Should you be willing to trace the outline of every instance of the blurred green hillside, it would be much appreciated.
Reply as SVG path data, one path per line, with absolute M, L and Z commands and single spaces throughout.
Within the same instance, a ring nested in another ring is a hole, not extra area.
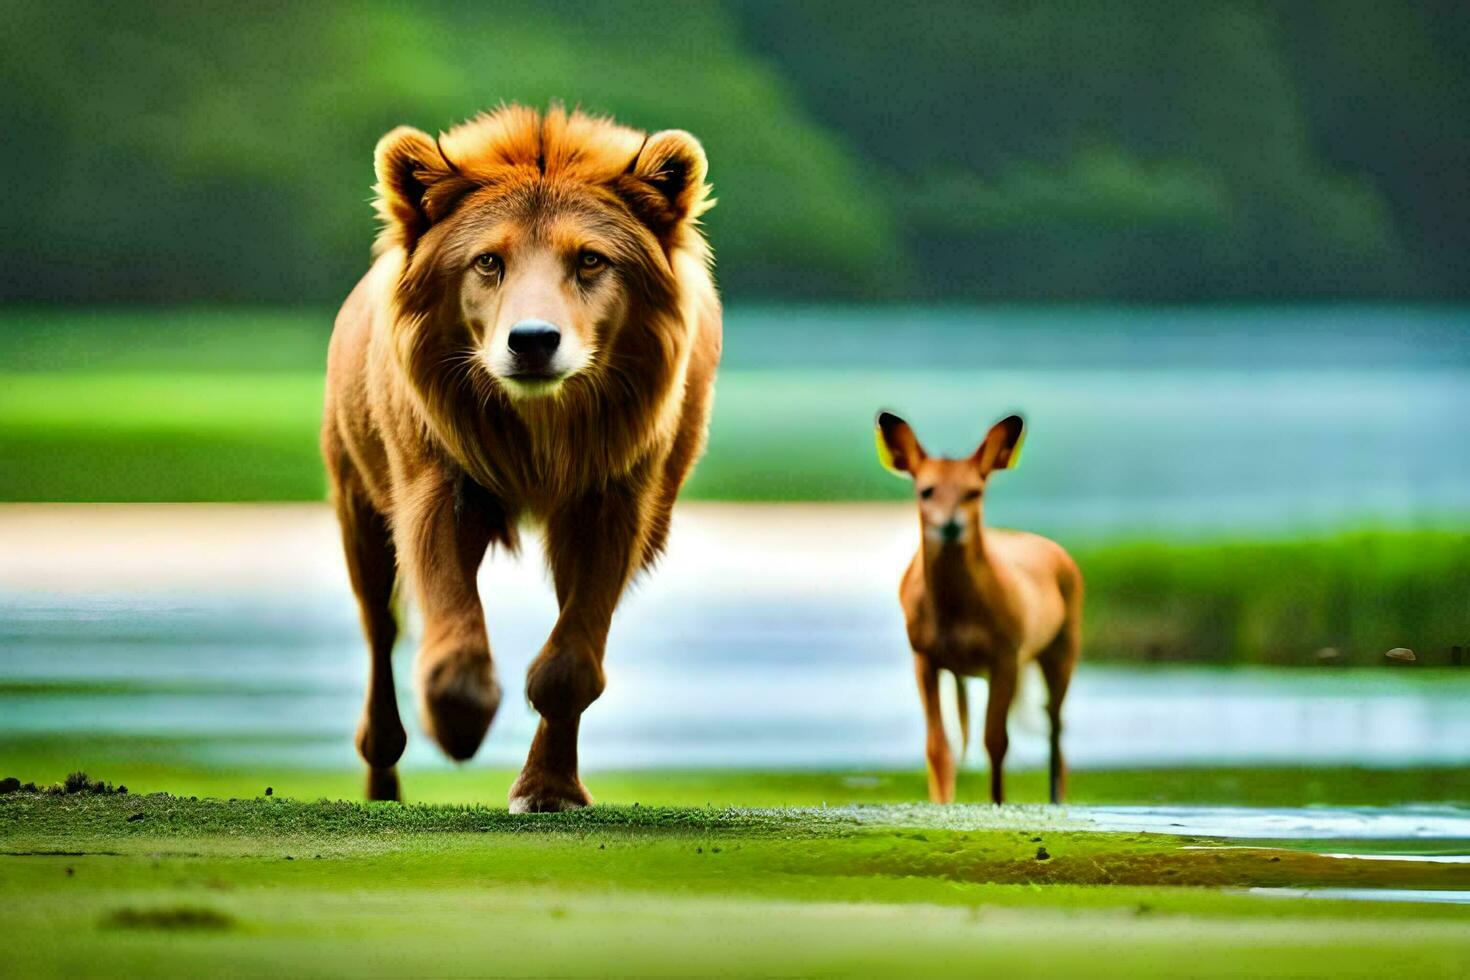
M 1470 284 L 1470 11 L 1452 0 L 1204 0 L 1190 4 L 1137 0 L 1089 4 L 985 2 L 612 3 L 320 2 L 260 6 L 178 0 L 109 3 L 4 1 L 0 51 L 0 173 L 10 191 L 0 212 L 0 302 L 333 301 L 363 270 L 371 237 L 371 150 L 378 136 L 400 122 L 438 130 L 501 100 L 566 100 L 646 128 L 687 127 L 706 143 L 720 206 L 708 217 L 726 293 L 735 297 L 1193 300 L 1238 297 L 1466 298 Z

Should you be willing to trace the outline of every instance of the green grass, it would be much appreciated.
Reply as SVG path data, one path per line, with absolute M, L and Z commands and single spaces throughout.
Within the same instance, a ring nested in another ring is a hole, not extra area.
M 1451 647 L 1462 646 L 1462 663 L 1470 666 L 1470 532 L 1357 532 L 1303 540 L 1203 544 L 1125 543 L 1079 550 L 1076 554 L 1089 584 L 1087 615 L 1087 657 L 1100 660 L 1154 660 L 1171 663 L 1256 663 L 1309 666 L 1316 664 L 1320 648 L 1335 650 L 1334 663 L 1380 665 L 1385 651 L 1399 646 L 1414 649 L 1424 665 L 1451 666 Z
M 159 373 L 35 373 L 0 376 L 0 457 L 9 462 L 0 471 L 0 500 L 107 501 L 181 500 L 198 501 L 326 499 L 318 446 L 322 390 L 321 374 L 284 372 L 251 374 Z
M 250 798 L 272 787 L 276 794 L 305 799 L 360 799 L 364 774 L 355 768 L 345 770 L 266 765 L 243 767 L 217 764 L 213 750 L 238 743 L 229 736 L 29 735 L 0 735 L 0 777 L 13 776 L 40 784 L 57 783 L 73 770 L 86 770 L 132 788 L 199 796 Z M 1470 766 L 1384 768 L 1217 766 L 1073 771 L 1068 799 L 1077 804 L 1128 805 L 1372 806 L 1405 803 L 1470 805 Z M 824 806 L 910 803 L 927 798 L 925 779 L 919 758 L 908 770 L 637 770 L 588 773 L 586 782 L 600 803 L 666 806 Z M 416 802 L 503 805 L 516 772 L 471 764 L 457 769 L 408 769 L 401 776 L 406 799 Z M 1040 803 L 1046 799 L 1046 774 L 1036 769 L 1007 771 L 1007 789 L 1014 803 Z M 985 765 L 972 760 L 958 776 L 958 801 L 980 803 L 989 800 Z M 251 741 L 271 748 L 269 741 L 255 736 Z
M 575 814 L 513 818 L 500 808 L 299 802 L 277 797 L 229 801 L 133 795 L 10 795 L 0 799 L 0 946 L 14 975 L 201 973 L 509 975 L 873 974 L 962 975 L 1008 970 L 1032 975 L 1177 974 L 1183 961 L 1192 975 L 1375 976 L 1391 970 L 1450 977 L 1470 968 L 1470 916 L 1462 907 L 1274 900 L 1243 892 L 1252 887 L 1466 888 L 1470 872 L 1458 865 L 1332 859 L 1295 848 L 1185 850 L 1197 841 L 1159 836 L 1077 833 L 1054 814 L 1027 809 L 763 810 L 701 807 L 601 806 Z

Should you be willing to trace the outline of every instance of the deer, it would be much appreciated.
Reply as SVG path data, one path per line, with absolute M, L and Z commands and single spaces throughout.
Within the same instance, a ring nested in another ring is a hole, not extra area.
M 983 743 L 990 761 L 990 797 L 995 805 L 1004 803 L 1004 762 L 1009 744 L 1007 722 L 1022 670 L 1035 661 L 1049 691 L 1049 802 L 1059 804 L 1065 797 L 1066 769 L 1061 747 L 1062 707 L 1080 653 L 1084 581 L 1078 567 L 1063 546 L 1038 534 L 984 526 L 983 497 L 991 473 L 1016 467 L 1026 430 L 1022 417 L 1012 414 L 993 425 L 976 451 L 966 459 L 929 456 L 907 422 L 886 410 L 877 415 L 875 437 L 880 461 L 891 473 L 912 480 L 920 520 L 921 542 L 902 577 L 899 594 L 926 724 L 926 755 L 929 798 L 936 803 L 951 803 L 955 798 L 956 764 L 945 730 L 939 695 L 941 670 L 954 676 L 963 754 L 969 743 L 969 718 L 966 677 L 989 676 Z

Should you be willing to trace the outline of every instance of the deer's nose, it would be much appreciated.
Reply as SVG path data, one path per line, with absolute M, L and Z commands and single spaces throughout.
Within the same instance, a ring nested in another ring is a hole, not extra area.
M 559 329 L 548 321 L 537 319 L 526 319 L 518 322 L 512 326 L 507 338 L 508 349 L 516 357 L 518 365 L 533 370 L 545 369 L 559 346 L 561 334 Z
M 960 538 L 964 526 L 958 521 L 954 519 L 951 519 L 939 527 L 940 533 L 942 541 L 947 544 L 951 544 L 957 542 Z

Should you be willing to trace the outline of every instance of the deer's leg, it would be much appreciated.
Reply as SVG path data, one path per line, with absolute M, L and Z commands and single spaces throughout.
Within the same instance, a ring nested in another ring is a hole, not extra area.
M 461 477 L 433 472 L 411 482 L 401 498 L 394 522 L 399 554 L 410 577 L 423 615 L 423 638 L 416 662 L 418 695 L 423 723 L 450 758 L 465 761 L 476 752 L 499 706 L 501 694 L 495 675 L 475 576 L 492 536 L 506 534 L 503 513 L 479 497 L 467 498 Z
M 955 797 L 956 766 L 944 727 L 939 698 L 939 672 L 926 655 L 915 651 L 914 660 L 917 681 L 926 723 L 926 759 L 930 800 L 937 803 L 950 803 Z
M 1049 648 L 1038 657 L 1038 662 L 1048 689 L 1048 701 L 1050 764 L 1049 795 L 1051 803 L 1058 804 L 1064 801 L 1066 785 L 1066 767 L 1061 745 L 1063 704 L 1080 651 L 1079 632 L 1070 621 Z
M 611 619 L 622 592 L 643 555 L 647 530 L 636 490 L 616 484 L 602 492 L 584 497 L 550 516 L 546 526 L 546 548 L 561 612 L 548 640 L 527 672 L 527 698 L 541 716 L 525 765 L 510 792 L 509 802 L 512 812 L 552 812 L 589 805 L 593 800 L 578 776 L 577 741 L 581 714 L 604 690 L 603 658 Z
M 334 501 L 342 536 L 349 577 L 358 603 L 371 658 L 366 698 L 356 737 L 357 751 L 368 765 L 367 796 L 370 800 L 397 800 L 400 794 L 395 766 L 406 746 L 406 734 L 398 711 L 391 658 L 398 631 L 391 603 L 396 574 L 396 559 L 391 535 L 384 518 L 350 482 L 337 488 Z
M 1017 680 L 1017 669 L 1015 663 L 994 665 L 991 669 L 988 684 L 988 694 L 984 740 L 991 767 L 990 777 L 992 802 L 998 805 L 1004 802 L 1003 781 L 1004 758 L 1008 749 L 1007 719 L 1015 695 Z

